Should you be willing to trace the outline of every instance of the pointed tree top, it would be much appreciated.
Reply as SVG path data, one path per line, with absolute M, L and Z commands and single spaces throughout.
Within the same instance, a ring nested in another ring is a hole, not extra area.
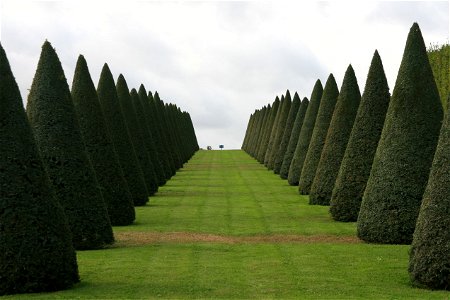
M 294 102 L 297 98 L 300 102 L 300 100 L 299 96 L 297 92 L 295 92 L 293 100 Z
M 290 94 L 290 93 L 289 89 L 287 89 L 285 97 L 287 98 L 289 95 L 289 99 L 291 97 Z

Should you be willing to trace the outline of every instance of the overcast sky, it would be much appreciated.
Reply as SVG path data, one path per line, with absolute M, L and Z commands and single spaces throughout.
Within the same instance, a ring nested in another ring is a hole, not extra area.
M 449 35 L 449 1 L 408 2 L 374 1 L 250 1 L 124 1 L 69 0 L 59 1 L 0 0 L 0 29 L 1 39 L 25 102 L 36 68 L 43 42 L 48 39 L 59 54 L 70 87 L 78 54 L 83 54 L 87 60 L 93 80 L 97 84 L 102 65 L 107 61 L 116 79 L 120 73 L 124 75 L 130 88 L 137 88 L 142 83 L 153 92 L 157 90 L 164 101 L 174 103 L 191 114 L 200 146 L 204 148 L 209 145 L 217 149 L 219 144 L 224 144 L 227 149 L 240 148 L 250 114 L 269 103 L 289 89 L 293 95 L 296 90 L 301 97 L 309 97 L 315 81 L 319 78 L 324 85 L 329 73 L 333 73 L 340 88 L 346 67 L 351 63 L 356 73 L 361 93 L 363 91 L 370 62 L 375 49 L 379 49 L 392 93 L 408 32 L 413 22 L 419 23 L 427 45 L 447 42 Z

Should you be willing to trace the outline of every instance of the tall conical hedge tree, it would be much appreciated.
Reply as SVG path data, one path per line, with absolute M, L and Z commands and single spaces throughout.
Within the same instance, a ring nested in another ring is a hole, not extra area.
M 450 290 L 450 190 L 450 113 L 447 113 L 442 127 L 436 152 L 434 158 L 430 174 L 423 198 L 413 237 L 412 246 L 410 251 L 409 272 L 413 283 L 420 286 L 425 286 L 434 289 L 445 289 Z
M 64 208 L 72 235 L 73 244 L 76 249 L 97 249 L 113 243 L 114 238 L 107 210 L 83 141 L 69 89 L 59 58 L 50 43 L 46 41 L 43 46 L 36 73 L 31 88 L 27 104 L 27 114 L 34 133 L 39 150 L 58 200 Z
M 407 244 L 411 243 L 416 222 L 437 142 L 443 114 L 439 96 L 429 63 L 423 38 L 418 24 L 414 23 L 409 33 L 399 71 L 380 140 L 375 156 L 371 172 L 363 198 L 357 224 L 357 233 L 360 238 L 369 242 L 399 244 Z
M 288 145 L 285 152 L 280 169 L 280 177 L 283 179 L 287 179 L 289 174 L 289 170 L 295 151 L 303 124 L 308 106 L 309 106 L 309 100 L 305 97 L 301 102 L 296 114 L 295 118 L 289 139 Z M 295 101 L 295 95 L 294 98 Z
M 331 198 L 333 189 L 346 148 L 360 102 L 361 96 L 355 74 L 351 65 L 348 66 L 344 77 L 343 82 L 330 124 L 325 142 L 317 169 L 315 177 L 312 184 L 309 199 L 309 204 L 320 205 L 329 205 Z
M 163 117 L 159 111 L 159 104 L 150 91 L 148 95 L 151 111 L 153 116 L 156 121 L 155 125 L 159 132 L 160 140 L 162 144 L 162 148 L 164 152 L 167 159 L 168 165 L 168 169 L 165 169 L 166 178 L 168 179 L 175 175 L 176 171 L 174 162 L 169 146 L 169 142 L 164 129 Z M 159 95 L 158 100 L 159 102 Z
M 117 153 L 122 170 L 132 196 L 134 205 L 139 206 L 145 205 L 148 201 L 148 193 L 142 170 L 138 161 L 136 155 L 120 105 L 113 77 L 107 64 L 103 65 L 97 89 L 98 96 L 110 135 Z
M 292 103 L 292 98 L 288 89 L 284 98 L 284 103 L 281 108 L 278 120 L 276 126 L 276 131 L 274 136 L 273 145 L 270 153 L 269 154 L 269 159 L 267 164 L 268 170 L 273 170 L 275 166 L 276 155 L 278 154 L 278 150 L 283 136 L 287 120 Z
M 72 245 L 71 233 L 62 207 L 58 202 L 52 189 L 46 172 L 39 155 L 37 147 L 23 107 L 22 100 L 3 47 L 0 44 L 0 118 L 1 122 L 0 131 L 0 165 L 0 180 L 1 184 L 0 195 L 0 275 L 0 295 L 22 293 L 52 291 L 69 288 L 79 281 L 78 270 L 75 251 Z
M 254 110 L 256 111 L 252 114 L 250 116 L 247 126 L 243 142 L 241 149 L 242 149 L 247 152 L 248 152 L 249 148 L 249 140 L 250 138 L 254 133 L 257 120 L 256 121 L 258 114 L 258 110 Z
M 381 59 L 377 51 L 375 51 L 369 71 L 363 95 L 358 110 L 346 150 L 340 168 L 333 191 L 330 203 L 330 212 L 334 220 L 348 222 L 356 221 L 359 213 L 362 198 L 371 169 L 377 146 L 379 141 L 390 99 L 389 89 Z
M 138 94 L 138 97 L 132 97 L 133 104 L 138 122 L 140 126 L 143 136 L 143 141 L 146 148 L 148 152 L 155 171 L 155 175 L 157 179 L 159 187 L 166 183 L 165 174 L 156 147 L 156 141 L 153 136 L 150 130 L 148 125 L 148 121 L 146 116 L 143 103 L 144 99 L 147 100 L 147 92 L 141 83 Z
M 143 142 L 143 136 L 139 126 L 134 108 L 133 109 L 132 97 L 138 97 L 137 92 L 133 89 L 133 93 L 131 96 L 124 76 L 120 73 L 116 85 L 117 93 L 125 122 L 127 126 L 135 152 L 143 172 L 146 185 L 147 186 L 148 196 L 154 195 L 158 190 L 158 186 L 154 168 Z
M 264 134 L 261 141 L 261 145 L 258 154 L 257 160 L 262 164 L 264 163 L 265 157 L 267 152 L 270 139 L 271 135 L 272 129 L 274 125 L 278 110 L 280 106 L 280 100 L 278 96 L 277 96 L 274 101 L 272 107 L 270 115 L 268 121 L 264 130 Z
M 250 147 L 249 151 L 250 155 L 254 158 L 256 158 L 256 155 L 259 144 L 264 126 L 266 120 L 270 109 L 270 105 L 268 106 L 264 106 L 258 114 L 257 119 L 257 123 L 255 126 L 255 131 L 250 140 Z
M 269 141 L 264 160 L 264 165 L 270 170 L 274 169 L 273 168 L 272 161 L 272 156 L 275 146 L 276 141 L 278 137 L 278 133 L 280 128 L 280 124 L 282 120 L 282 117 L 284 114 L 285 109 L 284 108 L 287 102 L 287 98 L 283 95 L 282 94 L 280 102 L 280 106 L 278 110 L 273 124 L 272 129 L 270 136 Z M 289 95 L 289 100 L 291 100 L 290 93 Z
M 288 184 L 294 186 L 298 185 L 300 177 L 308 150 L 312 135 L 315 125 L 322 97 L 323 92 L 323 88 L 320 80 L 317 80 L 315 84 L 310 98 L 310 102 L 307 109 L 301 129 L 299 135 L 298 140 L 291 163 L 290 163 L 288 175 Z
M 312 183 L 314 179 L 328 130 L 339 93 L 334 77 L 331 73 L 327 80 L 320 103 L 313 132 L 299 180 L 299 190 L 300 194 L 309 194 Z
M 181 160 L 177 148 L 177 144 L 173 136 L 172 127 L 171 123 L 169 122 L 167 108 L 164 103 L 160 98 L 158 92 L 155 92 L 154 98 L 156 106 L 157 114 L 160 115 L 162 124 L 162 131 L 165 136 L 167 141 L 168 151 L 172 158 L 173 164 L 175 171 L 179 169 L 182 165 Z
M 78 118 L 80 129 L 84 139 L 85 145 L 93 167 L 105 201 L 112 226 L 120 226 L 132 224 L 135 218 L 135 212 L 132 197 L 120 166 L 116 152 L 112 141 L 107 130 L 103 113 L 98 98 L 96 90 L 91 78 L 85 58 L 81 54 L 78 59 L 73 80 L 71 95 Z
M 264 136 L 266 131 L 267 124 L 269 121 L 272 109 L 272 107 L 270 103 L 267 106 L 267 108 L 262 121 L 260 130 L 258 136 L 255 140 L 255 147 L 253 157 L 258 161 L 259 161 L 258 156 L 263 143 Z
M 293 99 L 291 103 L 289 112 L 287 116 L 285 125 L 282 136 L 277 152 L 275 156 L 274 165 L 274 174 L 280 174 L 281 167 L 283 162 L 284 158 L 290 139 L 292 132 L 293 126 L 298 112 L 301 102 L 297 92 L 295 92 Z

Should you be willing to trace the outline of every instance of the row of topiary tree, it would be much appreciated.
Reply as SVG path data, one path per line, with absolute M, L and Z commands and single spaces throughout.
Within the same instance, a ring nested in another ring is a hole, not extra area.
M 124 78 L 121 74 L 115 84 L 107 64 L 103 67 L 97 89 L 93 83 L 84 57 L 80 55 L 77 62 L 71 91 L 68 85 L 59 58 L 50 43 L 46 41 L 43 46 L 37 69 L 28 98 L 26 111 L 4 50 L 0 44 L 0 140 L 2 145 L 0 155 L 0 295 L 7 294 L 58 290 L 70 287 L 79 280 L 75 250 L 103 248 L 115 242 L 111 225 L 129 225 L 135 221 L 135 206 L 146 205 L 150 196 L 154 195 L 199 148 L 190 115 L 173 104 L 163 102 L 156 93 L 147 92 L 143 85 L 130 91 Z
M 324 88 L 318 80 L 314 86 L 310 102 L 305 98 L 301 103 L 296 92 L 292 105 L 289 92 L 273 103 L 256 111 L 250 117 L 242 149 L 277 173 L 291 185 L 298 185 L 300 194 L 309 195 L 309 204 L 329 205 L 332 218 L 337 221 L 357 221 L 357 234 L 362 240 L 373 243 L 400 244 L 412 244 L 410 255 L 410 275 L 414 284 L 443 289 L 450 289 L 450 221 L 449 114 L 443 119 L 443 110 L 424 42 L 419 26 L 415 22 L 409 33 L 395 86 L 391 97 L 379 53 L 375 50 L 362 97 L 351 64 L 345 74 L 340 93 L 332 73 L 328 78 Z M 273 169 L 271 160 L 278 162 Z M 283 136 L 281 143 L 277 136 Z M 276 168 L 281 163 L 281 169 Z

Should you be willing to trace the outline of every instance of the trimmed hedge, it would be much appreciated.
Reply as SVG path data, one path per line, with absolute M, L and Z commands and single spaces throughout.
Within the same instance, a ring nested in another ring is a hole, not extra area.
M 42 162 L 29 124 L 23 106 L 21 97 L 4 50 L 0 43 L 0 118 L 1 122 L 0 131 L 0 180 L 1 184 L 0 197 L 0 295 L 21 293 L 46 292 L 70 288 L 74 284 L 79 282 L 78 268 L 75 251 L 72 245 L 71 233 L 62 206 L 58 203 Z
M 145 113 L 143 102 L 148 99 L 147 96 L 147 92 L 141 83 L 138 94 L 138 97 L 132 97 L 133 106 L 135 110 L 136 115 L 138 124 L 141 130 L 144 145 L 150 157 L 153 166 L 155 171 L 155 175 L 159 186 L 163 186 L 166 182 L 164 170 L 160 160 L 159 155 L 156 149 L 156 141 L 153 136 L 148 126 L 148 119 Z
M 136 98 L 135 101 L 140 101 L 136 90 L 134 89 L 130 93 L 124 76 L 120 74 L 117 81 L 116 86 L 118 98 L 124 117 L 125 122 L 130 133 L 131 141 L 133 145 L 139 162 L 144 175 L 144 179 L 147 187 L 148 196 L 154 195 L 158 190 L 158 184 L 153 164 L 152 163 L 143 141 L 144 136 L 139 125 L 133 105 L 133 97 Z
M 304 162 L 299 181 L 299 194 L 309 194 L 311 186 L 315 176 L 317 167 L 318 166 L 328 130 L 335 106 L 339 93 L 334 76 L 330 74 L 325 85 L 316 119 L 314 128 Z
M 132 224 L 135 218 L 135 212 L 132 197 L 120 166 L 114 146 L 107 130 L 103 113 L 101 109 L 96 90 L 91 78 L 86 61 L 81 54 L 78 59 L 73 80 L 71 95 L 78 118 L 80 129 L 84 139 L 85 145 L 93 167 L 105 201 L 112 226 L 120 226 Z
M 337 221 L 350 222 L 356 221 L 359 213 L 362 198 L 370 173 L 377 146 L 380 138 L 390 99 L 389 89 L 381 59 L 376 50 L 372 59 L 364 91 L 354 124 L 339 172 L 333 191 L 330 203 L 330 212 L 333 219 Z
M 282 161 L 279 174 L 280 174 L 280 178 L 284 179 L 288 179 L 289 170 L 297 145 L 302 126 L 304 121 L 307 109 L 309 105 L 309 101 L 305 96 L 304 99 L 301 101 L 296 113 L 295 114 L 295 119 L 293 123 L 289 138 L 288 144 L 285 151 Z M 296 97 L 294 95 L 294 102 Z
M 309 204 L 320 205 L 329 205 L 331 198 L 333 189 L 346 148 L 360 102 L 361 96 L 355 74 L 351 64 L 346 71 L 338 98 L 326 137 L 325 142 L 315 176 L 311 188 L 309 199 Z
M 442 127 L 438 144 L 427 185 L 423 198 L 413 238 L 412 246 L 410 251 L 409 272 L 411 278 L 414 284 L 434 289 L 445 289 L 450 290 L 450 198 L 450 115 L 448 112 Z
M 289 111 L 287 114 L 286 120 L 284 125 L 281 129 L 282 133 L 278 149 L 275 155 L 274 162 L 274 174 L 280 174 L 281 167 L 283 162 L 284 158 L 290 139 L 292 132 L 293 127 L 299 108 L 300 108 L 301 100 L 300 100 L 297 92 L 295 92 L 293 100 L 291 103 Z
M 306 156 L 309 146 L 312 134 L 314 129 L 318 111 L 320 106 L 321 99 L 323 94 L 323 88 L 320 80 L 317 80 L 314 86 L 311 96 L 310 100 L 304 119 L 303 123 L 301 126 L 297 144 L 296 143 L 294 154 L 291 162 L 289 168 L 288 177 L 287 177 L 289 185 L 295 186 L 298 185 L 300 177 Z
M 414 23 L 409 33 L 391 101 L 387 112 L 386 119 L 374 160 L 371 172 L 363 198 L 358 219 L 357 231 L 358 237 L 368 242 L 396 244 L 407 244 L 411 243 L 414 230 L 422 198 L 426 185 L 433 157 L 435 151 L 442 119 L 442 107 L 436 85 L 428 59 L 424 42 L 418 24 Z
M 264 129 L 264 134 L 261 141 L 261 145 L 259 150 L 258 153 L 257 160 L 262 164 L 264 164 L 265 156 L 268 149 L 269 142 L 272 130 L 272 129 L 274 125 L 278 110 L 280 106 L 280 100 L 277 95 L 270 111 L 270 113 L 269 118 Z
M 136 155 L 124 117 L 120 105 L 113 77 L 107 64 L 103 65 L 97 89 L 99 100 L 105 117 L 106 123 L 121 165 L 124 176 L 128 184 L 133 200 L 135 206 L 145 205 L 148 201 L 148 193 L 142 170 L 138 161 Z
M 27 104 L 27 114 L 35 136 L 39 151 L 58 199 L 64 208 L 72 235 L 73 244 L 76 249 L 99 249 L 115 242 L 107 210 L 83 141 L 67 82 L 57 54 L 47 40 L 43 46 L 36 73 L 31 88 Z
M 286 99 L 284 95 L 282 95 L 280 101 L 280 105 L 274 120 L 274 122 L 272 126 L 268 144 L 264 159 L 264 164 L 269 170 L 271 169 L 269 166 L 275 142 L 276 137 L 278 132 L 280 120 L 283 113 L 283 109 L 286 102 Z

